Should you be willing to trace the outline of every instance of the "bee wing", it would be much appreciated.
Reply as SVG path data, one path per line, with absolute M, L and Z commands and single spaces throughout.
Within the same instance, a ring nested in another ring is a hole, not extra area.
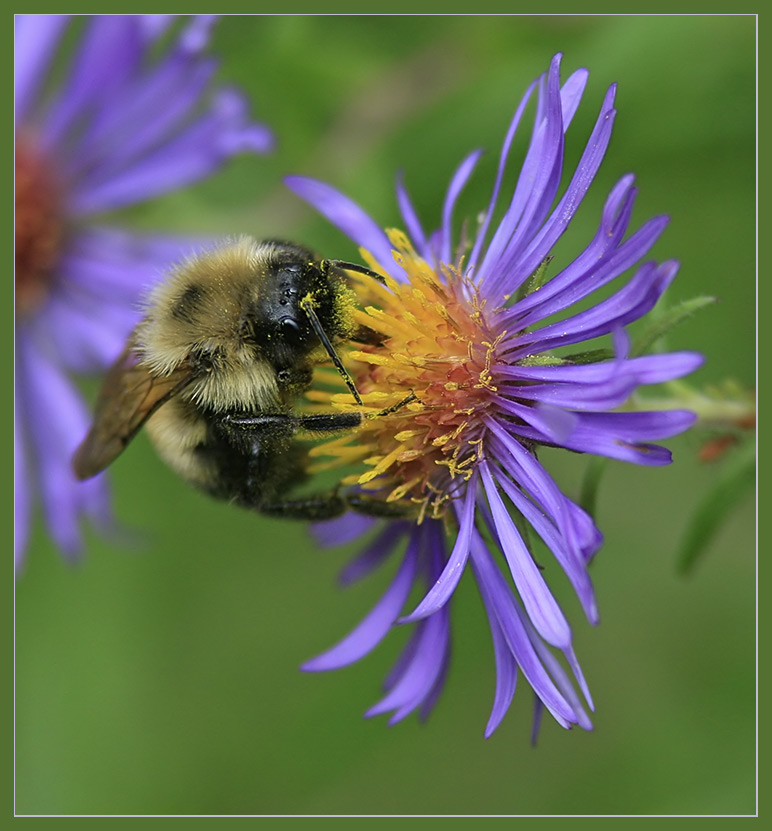
M 164 403 L 177 394 L 194 379 L 194 374 L 189 363 L 185 362 L 168 375 L 162 376 L 155 375 L 146 367 L 139 364 L 131 340 L 124 351 L 108 372 L 96 404 L 93 423 L 87 435 L 73 456 L 73 469 L 78 479 L 88 479 L 105 469 L 123 450 L 151 415 Z

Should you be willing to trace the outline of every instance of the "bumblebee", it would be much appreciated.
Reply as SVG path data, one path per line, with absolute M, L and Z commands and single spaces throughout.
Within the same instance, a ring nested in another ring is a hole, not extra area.
M 88 479 L 103 470 L 117 457 L 143 426 L 162 459 L 186 481 L 214 496 L 269 515 L 312 520 L 330 519 L 350 508 L 379 515 L 383 509 L 359 496 L 343 497 L 336 492 L 291 499 L 286 495 L 305 479 L 306 451 L 297 434 L 327 434 L 357 428 L 364 420 L 362 411 L 301 414 L 292 409 L 298 398 L 310 387 L 313 367 L 329 357 L 346 382 L 357 404 L 363 403 L 333 344 L 353 338 L 357 330 L 352 318 L 356 299 L 343 270 L 357 271 L 382 281 L 381 276 L 353 263 L 318 259 L 310 250 L 294 244 L 243 237 L 178 265 L 150 294 L 145 313 L 120 356 L 108 373 L 97 401 L 93 425 L 74 455 L 73 468 L 78 479 Z

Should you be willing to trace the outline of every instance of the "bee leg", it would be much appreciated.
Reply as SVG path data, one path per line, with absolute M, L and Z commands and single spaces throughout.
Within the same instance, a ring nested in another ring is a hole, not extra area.
M 256 507 L 260 513 L 279 518 L 295 519 L 310 521 L 320 521 L 332 519 L 342 515 L 347 509 L 346 501 L 335 493 L 330 494 L 310 495 L 306 497 L 290 500 L 284 500 L 271 503 L 261 503 Z
M 357 411 L 333 412 L 314 414 L 276 413 L 260 413 L 256 415 L 244 415 L 233 413 L 224 413 L 219 422 L 220 428 L 237 441 L 242 440 L 252 441 L 255 437 L 288 438 L 299 432 L 318 434 L 343 432 L 357 428 L 362 424 L 365 418 L 377 418 L 386 416 L 396 412 L 408 404 L 419 399 L 412 390 L 405 398 L 396 404 L 377 412 L 364 414 Z
M 362 422 L 362 415 L 357 412 L 334 412 L 309 415 L 300 415 L 289 413 L 279 413 L 275 414 L 263 413 L 253 416 L 245 416 L 228 414 L 224 415 L 220 422 L 225 431 L 233 435 L 252 436 L 256 433 L 274 437 L 289 437 L 300 431 L 311 433 L 341 432 L 358 427 Z

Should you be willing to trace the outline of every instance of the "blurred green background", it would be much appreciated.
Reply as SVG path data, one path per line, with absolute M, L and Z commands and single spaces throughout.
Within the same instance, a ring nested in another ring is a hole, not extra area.
M 560 590 L 574 627 L 576 649 L 596 700 L 595 730 L 565 732 L 546 716 L 537 749 L 529 746 L 532 696 L 523 681 L 503 725 L 488 742 L 482 738 L 494 694 L 494 661 L 488 628 L 474 582 L 466 575 L 452 604 L 454 655 L 445 692 L 427 724 L 412 717 L 395 727 L 362 718 L 407 632 L 397 632 L 355 667 L 323 675 L 302 674 L 298 665 L 337 641 L 368 611 L 390 577 L 382 572 L 345 591 L 336 586 L 336 573 L 357 548 L 318 551 L 303 526 L 251 515 L 194 493 L 165 468 L 142 435 L 114 466 L 111 478 L 122 535 L 108 542 L 91 533 L 81 566 L 67 567 L 38 525 L 16 593 L 16 809 L 18 813 L 527 814 L 749 813 L 755 811 L 755 514 L 749 499 L 735 512 L 688 580 L 675 574 L 676 551 L 686 521 L 718 468 L 696 461 L 701 437 L 691 434 L 670 443 L 677 463 L 661 470 L 611 464 L 601 486 L 598 519 L 607 540 L 592 569 L 603 621 L 595 629 L 586 623 L 575 600 Z M 721 300 L 672 334 L 669 347 L 703 350 L 709 361 L 692 379 L 706 385 L 731 376 L 752 387 L 755 376 L 755 19 L 751 16 L 233 17 L 223 18 L 213 39 L 225 79 L 247 90 L 256 116 L 275 128 L 280 148 L 271 157 L 238 159 L 212 181 L 132 213 L 134 227 L 295 238 L 334 258 L 357 258 L 355 247 L 282 186 L 282 176 L 297 172 L 329 181 L 350 195 L 384 225 L 397 224 L 393 177 L 401 168 L 426 225 L 437 227 L 444 189 L 457 162 L 475 146 L 489 150 L 462 201 L 461 212 L 472 214 L 486 203 L 501 142 L 521 94 L 557 51 L 564 52 L 563 77 L 582 65 L 592 72 L 583 103 L 568 136 L 568 159 L 577 160 L 609 83 L 619 82 L 617 128 L 604 164 L 561 250 L 574 255 L 594 231 L 605 195 L 620 175 L 634 170 L 640 190 L 633 225 L 664 212 L 673 219 L 654 254 L 682 262 L 669 301 L 710 293 Z M 585 461 L 553 452 L 546 461 L 567 491 L 575 496 Z

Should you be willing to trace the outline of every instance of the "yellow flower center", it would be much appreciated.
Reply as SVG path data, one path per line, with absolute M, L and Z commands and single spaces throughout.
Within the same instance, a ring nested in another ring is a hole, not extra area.
M 364 308 L 354 312 L 356 323 L 377 333 L 378 345 L 355 345 L 345 357 L 369 415 L 359 430 L 312 448 L 312 457 L 331 457 L 328 462 L 315 465 L 315 470 L 357 464 L 360 471 L 343 479 L 344 485 L 358 485 L 389 502 L 410 500 L 421 518 L 442 516 L 449 500 L 460 497 L 481 453 L 485 430 L 483 419 L 497 387 L 490 366 L 503 333 L 496 337 L 487 325 L 484 305 L 471 282 L 450 266 L 443 266 L 441 276 L 417 254 L 402 232 L 389 232 L 395 259 L 408 274 L 405 283 L 387 277 L 383 287 L 367 276 L 351 274 Z M 317 404 L 346 409 L 354 408 L 349 394 L 324 393 L 316 383 L 309 397 Z M 363 251 L 371 269 L 383 274 L 387 271 Z M 415 399 L 399 406 L 413 392 Z M 385 415 L 377 414 L 391 407 L 395 410 Z

